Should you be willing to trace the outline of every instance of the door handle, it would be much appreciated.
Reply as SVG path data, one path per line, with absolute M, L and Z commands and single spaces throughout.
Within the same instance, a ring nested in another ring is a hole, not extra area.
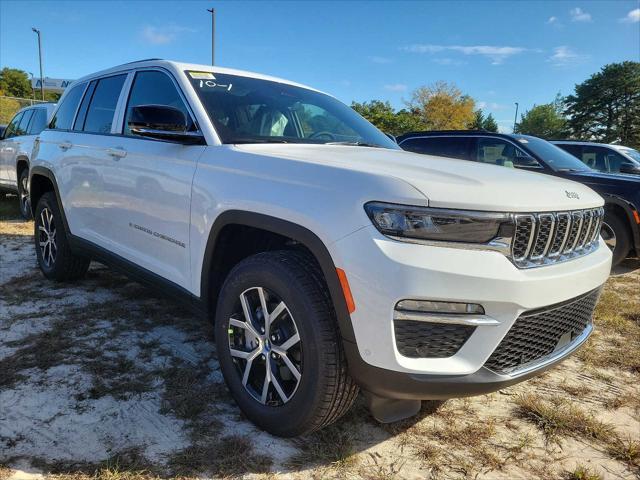
M 113 157 L 114 157 L 115 160 L 119 160 L 119 159 L 124 157 L 127 155 L 127 151 L 119 147 L 117 148 L 111 148 L 107 149 L 107 154 Z
M 65 141 L 67 142 L 62 142 L 58 144 L 59 148 L 65 151 L 69 149 L 73 146 L 71 142 Z

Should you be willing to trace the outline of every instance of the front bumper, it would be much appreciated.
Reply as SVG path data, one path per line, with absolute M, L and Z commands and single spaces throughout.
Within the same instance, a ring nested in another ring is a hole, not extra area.
M 524 380 L 558 362 L 575 350 L 586 338 L 574 339 L 566 348 L 554 353 L 548 362 L 509 375 L 494 373 L 483 366 L 522 313 L 561 303 L 599 288 L 606 280 L 610 272 L 611 253 L 601 240 L 599 248 L 590 254 L 564 263 L 531 269 L 517 269 L 502 253 L 480 250 L 470 250 L 405 243 L 385 238 L 373 227 L 366 227 L 332 245 L 332 254 L 338 266 L 346 271 L 356 307 L 351 317 L 356 343 L 345 342 L 351 374 L 364 389 L 386 398 L 446 398 L 484 393 Z M 393 322 L 394 306 L 403 299 L 472 303 L 482 304 L 487 316 L 498 321 L 491 325 L 479 326 L 454 355 L 444 358 L 411 358 L 401 354 L 396 344 Z
M 351 342 L 343 342 L 351 375 L 362 389 L 379 397 L 403 400 L 441 400 L 486 394 L 508 387 L 537 375 L 559 363 L 576 351 L 588 338 L 592 332 L 593 328 L 590 324 L 583 334 L 570 345 L 546 359 L 512 375 L 498 374 L 485 367 L 481 367 L 478 371 L 467 375 L 446 375 L 412 374 L 374 367 L 364 362 L 358 352 L 356 345 Z

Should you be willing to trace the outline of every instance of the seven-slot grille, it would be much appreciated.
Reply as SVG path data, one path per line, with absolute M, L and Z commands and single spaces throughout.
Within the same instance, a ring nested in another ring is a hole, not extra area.
M 513 261 L 518 267 L 523 268 L 558 262 L 588 253 L 597 247 L 600 230 L 604 213 L 604 208 L 591 209 L 565 212 L 556 212 L 529 214 L 515 214 L 516 227 L 511 249 Z

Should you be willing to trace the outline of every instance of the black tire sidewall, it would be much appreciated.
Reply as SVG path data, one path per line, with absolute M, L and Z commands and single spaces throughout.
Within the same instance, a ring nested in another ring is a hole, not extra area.
M 287 266 L 273 262 L 254 262 L 243 262 L 233 269 L 222 289 L 216 311 L 215 328 L 218 357 L 222 373 L 233 396 L 241 409 L 249 419 L 269 432 L 282 436 L 292 436 L 300 434 L 309 423 L 313 420 L 327 386 L 326 380 L 328 371 L 323 350 L 326 340 L 321 339 L 321 332 L 316 328 L 323 319 L 317 318 L 328 313 L 319 311 L 309 299 L 309 292 L 288 269 Z M 246 391 L 229 352 L 228 337 L 228 320 L 232 314 L 240 294 L 246 289 L 259 286 L 264 287 L 278 295 L 288 307 L 296 323 L 302 344 L 303 366 L 301 382 L 292 398 L 284 405 L 277 407 L 262 405 Z
M 612 267 L 614 267 L 626 258 L 630 250 L 630 236 L 626 225 L 622 219 L 621 220 L 617 214 L 606 214 L 604 221 L 613 231 L 616 236 L 616 245 L 613 252 Z

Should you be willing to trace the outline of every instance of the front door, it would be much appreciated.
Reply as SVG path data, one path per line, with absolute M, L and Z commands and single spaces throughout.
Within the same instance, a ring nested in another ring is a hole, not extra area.
M 127 129 L 132 107 L 143 105 L 168 105 L 182 110 L 188 119 L 192 117 L 174 81 L 164 72 L 158 70 L 136 71 L 123 115 L 122 136 L 112 136 L 111 149 L 120 156 L 115 163 L 116 167 L 105 180 L 106 185 L 105 212 L 109 217 L 112 238 L 116 245 L 116 253 L 135 262 L 146 269 L 186 288 L 190 289 L 189 235 L 190 221 L 191 187 L 198 159 L 206 147 L 151 139 L 134 135 Z

